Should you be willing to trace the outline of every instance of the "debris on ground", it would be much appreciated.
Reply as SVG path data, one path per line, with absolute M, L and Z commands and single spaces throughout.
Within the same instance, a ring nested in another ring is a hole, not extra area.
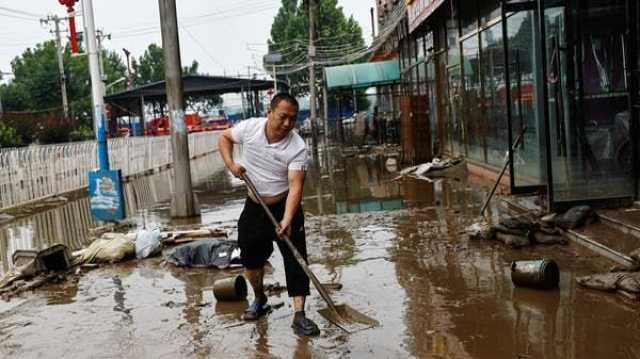
M 591 289 L 607 292 L 615 292 L 627 298 L 634 300 L 640 299 L 640 272 L 611 272 L 609 273 L 603 273 L 584 276 L 576 279 L 577 283 L 582 286 Z
M 123 261 L 130 258 L 134 257 L 135 253 L 135 246 L 134 239 L 131 235 L 119 233 L 105 233 L 98 239 L 92 242 L 90 246 L 84 249 L 74 252 L 74 256 L 79 256 L 79 263 L 114 263 Z
M 41 250 L 17 250 L 12 254 L 13 270 L 7 273 L 0 281 L 0 294 L 5 299 L 23 292 L 29 290 L 35 289 L 45 284 L 55 281 L 62 281 L 66 278 L 66 273 L 73 267 L 74 263 L 67 247 L 62 244 L 57 244 Z
M 161 233 L 162 243 L 166 245 L 175 245 L 190 242 L 201 239 L 206 238 L 218 238 L 220 237 L 227 238 L 229 234 L 225 230 L 217 228 L 200 228 L 202 229 L 184 230 L 163 230 Z
M 213 239 L 209 239 L 183 244 L 175 248 L 168 255 L 166 261 L 179 267 L 192 267 L 217 268 L 222 269 L 241 266 L 240 259 L 240 250 L 236 241 Z
M 497 240 L 513 248 L 520 248 L 529 246 L 533 244 L 542 244 L 546 245 L 557 244 L 567 244 L 567 240 L 557 228 L 550 226 L 546 223 L 532 218 L 528 215 L 521 215 L 519 216 L 509 217 L 502 219 L 499 223 L 492 225 L 483 222 L 474 224 L 467 228 L 465 232 L 471 240 Z
M 553 217 L 553 221 L 555 225 L 565 230 L 570 230 L 597 222 L 598 217 L 594 210 L 588 206 L 577 206 L 570 209 L 562 215 L 557 215 Z
M 135 248 L 136 258 L 142 259 L 157 255 L 161 253 L 163 245 L 161 241 L 161 234 L 159 229 L 155 229 L 151 230 L 144 229 L 140 230 L 136 233 Z
M 57 244 L 41 250 L 16 250 L 12 256 L 12 260 L 14 269 L 6 274 L 0 281 L 0 288 L 6 287 L 18 280 L 24 280 L 32 278 L 44 272 L 50 272 L 63 271 L 69 269 L 72 265 L 72 260 L 68 248 L 62 244 Z
M 406 168 L 400 171 L 400 176 L 409 176 L 421 179 L 425 179 L 431 177 L 447 177 L 461 175 L 466 171 L 464 160 L 459 158 L 442 160 L 438 158 L 434 158 L 431 162 L 425 163 L 419 165 Z

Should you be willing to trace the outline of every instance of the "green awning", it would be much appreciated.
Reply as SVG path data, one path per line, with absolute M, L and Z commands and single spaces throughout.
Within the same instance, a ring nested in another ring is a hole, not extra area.
M 376 86 L 388 85 L 400 82 L 400 68 L 398 59 L 393 60 L 377 62 L 329 67 L 325 68 L 325 73 L 328 89 L 349 88 L 366 88 Z

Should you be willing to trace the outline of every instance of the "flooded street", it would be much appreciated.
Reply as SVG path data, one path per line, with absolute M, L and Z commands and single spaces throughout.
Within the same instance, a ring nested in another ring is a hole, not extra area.
M 239 318 L 248 303 L 217 303 L 212 292 L 213 281 L 240 272 L 236 270 L 181 269 L 165 263 L 159 258 L 103 266 L 0 304 L 0 358 L 221 358 L 225 357 L 340 358 L 605 358 L 640 358 L 640 325 L 638 303 L 577 287 L 575 277 L 608 269 L 610 263 L 573 243 L 566 246 L 543 246 L 514 250 L 496 242 L 470 242 L 462 231 L 477 220 L 485 191 L 463 179 L 427 181 L 407 178 L 394 181 L 398 173 L 382 154 L 325 155 L 308 175 L 304 201 L 308 249 L 311 266 L 322 282 L 342 283 L 342 289 L 331 292 L 336 303 L 345 303 L 379 320 L 382 326 L 348 335 L 315 313 L 326 306 L 313 288 L 306 313 L 320 325 L 322 332 L 319 338 L 303 339 L 294 335 L 290 326 L 293 315 L 286 293 L 268 298 L 272 304 L 285 304 L 257 323 L 245 323 Z M 87 244 L 89 229 L 94 226 L 86 199 L 79 199 L 49 210 L 21 218 L 0 228 L 1 270 L 7 272 L 12 251 L 62 242 L 75 249 Z M 197 222 L 230 230 L 232 240 L 236 238 L 235 226 L 246 192 L 241 182 L 228 175 L 217 158 L 203 157 L 193 166 L 202 215 Z M 133 181 L 127 187 L 130 210 L 139 226 L 168 222 L 168 189 L 171 183 L 169 172 Z M 561 268 L 560 290 L 547 291 L 514 288 L 510 279 L 510 261 L 542 257 L 554 259 Z M 285 283 L 281 257 L 275 250 L 266 283 Z

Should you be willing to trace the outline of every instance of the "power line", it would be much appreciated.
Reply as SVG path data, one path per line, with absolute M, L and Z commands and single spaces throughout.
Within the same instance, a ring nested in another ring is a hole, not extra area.
M 179 25 L 182 29 L 205 53 L 214 63 L 220 66 L 223 70 L 224 72 L 225 68 L 224 65 L 223 65 L 213 57 L 213 56 L 202 44 L 188 29 L 181 25 Z
M 24 10 L 15 9 L 4 6 L 0 6 L 0 10 L 3 10 L 7 12 L 17 14 L 23 16 L 27 16 L 32 17 L 36 19 L 40 19 L 44 15 L 23 11 Z

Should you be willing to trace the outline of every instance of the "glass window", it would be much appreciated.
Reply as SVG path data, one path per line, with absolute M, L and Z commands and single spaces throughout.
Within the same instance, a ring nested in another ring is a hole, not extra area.
M 626 23 L 626 0 L 587 0 L 581 2 L 580 35 L 581 43 L 576 51 L 582 60 L 576 62 L 579 88 L 583 93 L 583 98 L 571 99 L 567 87 L 571 85 L 566 79 L 567 55 L 563 50 L 567 45 L 564 35 L 566 31 L 564 7 L 546 9 L 545 15 L 548 26 L 546 42 L 549 68 L 549 102 L 553 156 L 554 192 L 556 201 L 563 201 L 632 196 L 634 192 L 633 184 L 630 127 L 631 119 L 624 67 Z M 576 112 L 572 117 L 567 105 L 573 100 L 577 101 Z
M 484 93 L 483 109 L 486 121 L 486 147 L 488 163 L 495 166 L 499 166 L 503 165 L 505 156 L 508 150 L 508 128 L 506 108 L 506 92 L 504 66 L 504 52 L 502 30 L 502 23 L 498 23 L 481 33 L 482 56 L 481 67 L 481 71 L 483 79 Z
M 527 128 L 521 146 L 515 151 L 513 161 L 515 187 L 542 185 L 544 181 L 543 174 L 543 156 L 541 151 L 544 143 L 542 132 L 544 118 L 539 111 L 538 91 L 540 83 L 537 75 L 540 70 L 541 62 L 533 45 L 537 40 L 535 33 L 536 25 L 533 11 L 526 11 L 517 13 L 507 18 L 508 49 L 510 81 L 512 138 L 514 142 L 526 125 Z
M 460 50 L 458 41 L 458 37 L 459 33 L 456 20 L 452 19 L 447 21 L 447 34 L 448 56 L 448 65 L 451 66 L 460 65 Z
M 480 20 L 482 26 L 493 20 L 501 16 L 501 9 L 500 0 L 479 0 L 479 6 Z
M 467 34 L 477 29 L 478 10 L 476 0 L 464 0 L 462 5 L 459 10 L 460 14 L 460 21 L 463 35 Z
M 484 131 L 481 111 L 482 97 L 482 92 L 480 76 L 479 49 L 478 36 L 473 36 L 462 42 L 463 62 L 462 70 L 463 72 L 463 84 L 464 88 L 463 99 L 464 106 L 463 113 L 464 126 L 463 133 L 463 138 L 467 146 L 468 157 L 475 160 L 485 162 L 484 147 Z

